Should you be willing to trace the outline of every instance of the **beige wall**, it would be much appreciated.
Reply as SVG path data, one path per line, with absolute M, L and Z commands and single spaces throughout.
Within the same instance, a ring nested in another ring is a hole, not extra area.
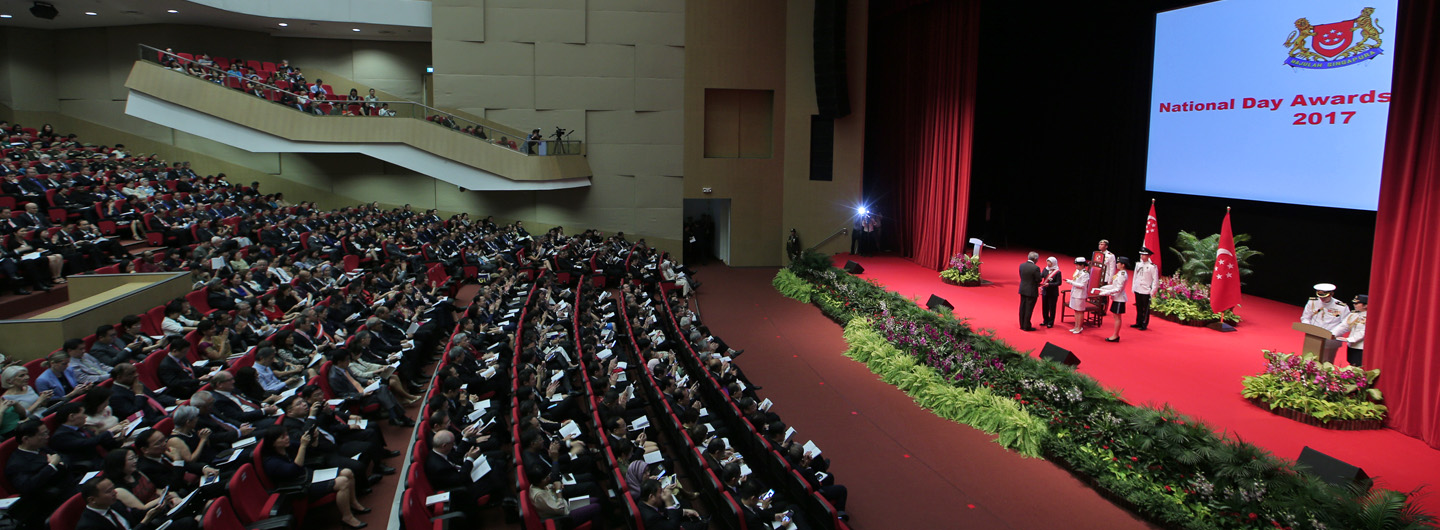
M 435 0 L 433 16 L 432 49 L 436 106 L 469 113 L 525 130 L 540 127 L 548 135 L 556 125 L 577 131 L 570 138 L 585 140 L 593 178 L 589 188 L 541 192 L 522 192 L 455 198 L 464 201 L 476 200 L 495 211 L 516 212 L 540 223 L 598 228 L 676 241 L 680 238 L 681 224 L 684 45 L 686 40 L 685 3 L 673 0 Z
M 686 1 L 685 108 L 685 199 L 730 199 L 730 265 L 743 266 L 779 265 L 785 261 L 783 243 L 789 228 L 796 228 L 806 246 L 811 246 L 848 223 L 851 205 L 860 192 L 863 151 L 866 1 L 849 1 L 847 66 L 853 115 L 837 122 L 833 181 L 809 181 L 810 116 L 817 112 L 813 79 L 813 0 L 735 0 L 724 2 Z M 769 158 L 706 158 L 705 89 L 774 90 L 773 156 Z M 847 248 L 849 237 L 836 239 L 819 250 L 836 253 Z

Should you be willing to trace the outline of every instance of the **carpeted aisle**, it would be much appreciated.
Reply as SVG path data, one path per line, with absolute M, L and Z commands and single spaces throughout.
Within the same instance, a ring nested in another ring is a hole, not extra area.
M 845 347 L 839 326 L 822 315 L 817 308 L 781 297 L 770 284 L 774 268 L 742 269 L 714 266 L 703 268 L 697 278 L 706 283 L 699 296 L 703 322 L 734 347 L 747 349 L 737 363 L 754 383 L 765 387 L 759 392 L 775 402 L 774 410 L 797 429 L 797 439 L 814 440 L 830 459 L 838 481 L 849 488 L 850 525 L 858 530 L 900 528 L 1047 528 L 1100 529 L 1149 528 L 1145 522 L 1114 505 L 1063 470 L 1044 460 L 1023 458 L 993 443 L 990 436 L 969 427 L 945 421 L 916 406 L 909 397 L 879 380 L 862 365 L 843 356 Z
M 1088 328 L 1079 336 L 1068 333 L 1069 323 L 1033 332 L 1021 332 L 1018 321 L 1018 267 L 1029 249 L 987 250 L 983 256 L 983 278 L 995 283 L 981 287 L 961 287 L 941 283 L 937 273 L 894 256 L 865 257 L 835 256 L 838 265 L 851 258 L 866 268 L 861 277 L 874 279 L 899 294 L 924 300 L 933 293 L 948 299 L 956 308 L 956 315 L 970 320 L 973 326 L 995 329 L 1000 337 L 1020 349 L 1038 352 L 1047 341 L 1071 350 L 1083 361 L 1080 368 L 1134 403 L 1168 403 L 1178 410 L 1287 458 L 1295 459 L 1306 445 L 1363 468 L 1382 486 L 1407 492 L 1423 484 L 1436 485 L 1440 474 L 1440 452 L 1415 439 L 1390 430 L 1333 431 L 1277 417 L 1241 398 L 1242 378 L 1264 369 L 1260 350 L 1298 351 L 1302 336 L 1289 326 L 1299 318 L 1300 306 L 1247 296 L 1237 312 L 1244 320 L 1233 333 L 1221 333 L 1205 328 L 1183 326 L 1152 317 L 1149 331 L 1141 331 L 1128 327 L 1135 319 L 1127 313 L 1119 344 L 1106 343 L 1112 324 L 1107 318 L 1104 329 Z M 1432 513 L 1440 513 L 1440 496 L 1429 494 L 1421 502 Z M 1055 254 L 1068 278 L 1071 256 L 1041 252 L 1042 258 Z M 1340 286 L 1342 299 L 1347 300 L 1358 292 L 1352 286 Z M 1032 322 L 1039 325 L 1041 312 L 1038 307 Z M 1310 293 L 1297 293 L 1297 303 L 1303 301 Z M 818 315 L 818 309 L 794 303 L 804 308 Z

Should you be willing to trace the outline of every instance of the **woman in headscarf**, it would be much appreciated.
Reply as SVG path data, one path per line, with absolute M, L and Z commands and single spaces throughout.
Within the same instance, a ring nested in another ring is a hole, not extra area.
M 1058 261 L 1053 255 L 1046 259 L 1047 265 L 1042 272 L 1042 282 L 1040 283 L 1042 299 L 1042 307 L 1043 327 L 1053 328 L 1056 316 L 1056 307 L 1059 297 L 1059 287 L 1062 282 L 1058 266 Z

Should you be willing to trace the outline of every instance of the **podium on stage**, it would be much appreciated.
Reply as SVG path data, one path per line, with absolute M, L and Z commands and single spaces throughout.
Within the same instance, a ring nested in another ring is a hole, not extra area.
M 1302 332 L 1305 334 L 1301 352 L 1302 355 L 1306 353 L 1313 353 L 1317 355 L 1322 355 L 1325 341 L 1333 339 L 1334 335 L 1327 329 L 1317 326 L 1298 322 L 1292 323 L 1292 329 Z

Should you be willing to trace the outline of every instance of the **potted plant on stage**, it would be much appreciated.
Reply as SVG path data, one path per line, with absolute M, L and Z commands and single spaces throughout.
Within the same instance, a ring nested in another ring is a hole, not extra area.
M 1209 302 L 1209 285 L 1218 249 L 1219 233 L 1202 239 L 1182 230 L 1177 237 L 1176 246 L 1169 249 L 1179 258 L 1181 265 L 1172 276 L 1161 278 L 1151 299 L 1152 313 L 1163 319 L 1187 325 L 1204 326 L 1216 323 L 1238 324 L 1242 319 L 1230 309 L 1218 314 L 1213 312 Z M 1253 273 L 1249 265 L 1249 259 L 1264 254 L 1239 244 L 1250 240 L 1249 234 L 1238 234 L 1233 237 L 1236 244 L 1235 255 L 1241 279 Z
M 976 286 L 984 284 L 980 274 L 981 260 L 977 257 L 968 255 L 962 252 L 956 254 L 950 259 L 948 268 L 940 272 L 940 278 L 947 283 L 964 286 Z
M 1301 355 L 1263 350 L 1266 366 L 1264 373 L 1243 378 L 1242 396 L 1280 416 L 1329 429 L 1344 430 L 1382 429 L 1388 408 L 1381 404 L 1383 394 L 1373 386 L 1381 371 L 1351 366 L 1339 367 L 1331 363 L 1321 362 L 1313 352 Z

